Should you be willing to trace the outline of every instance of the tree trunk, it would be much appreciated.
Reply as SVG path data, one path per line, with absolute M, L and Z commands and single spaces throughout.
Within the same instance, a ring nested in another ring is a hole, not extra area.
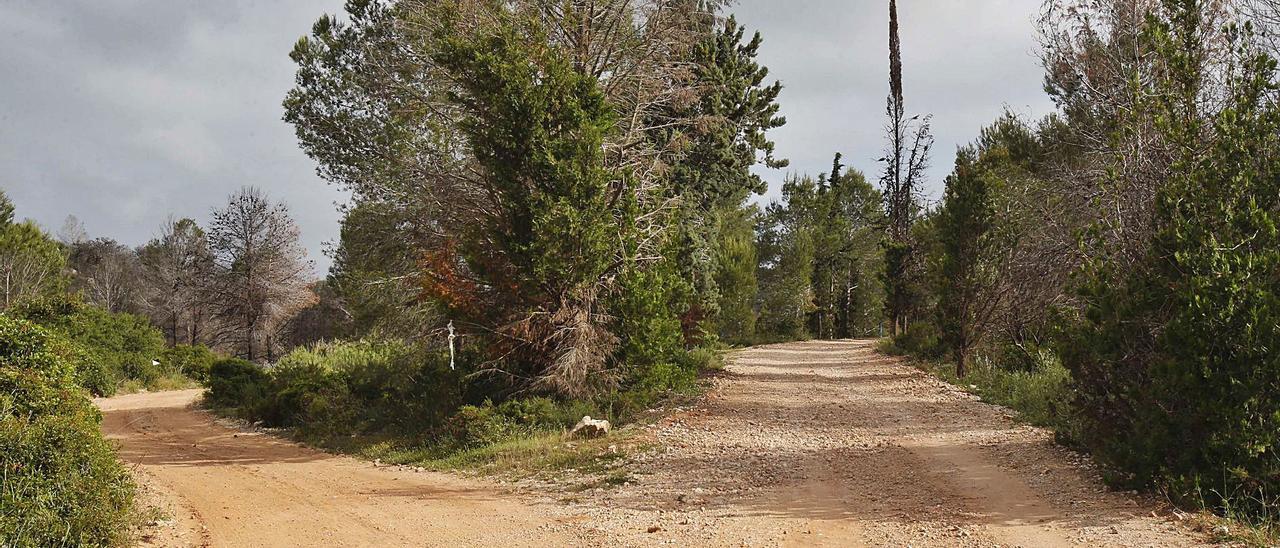
M 251 317 L 247 317 L 246 328 L 246 335 L 245 339 L 247 360 L 253 362 L 254 360 L 253 345 L 255 333 L 254 325 L 254 321 Z
M 956 373 L 957 377 L 962 379 L 966 377 L 968 373 L 968 367 L 967 360 L 969 352 L 968 348 L 961 348 L 957 350 L 956 369 Z

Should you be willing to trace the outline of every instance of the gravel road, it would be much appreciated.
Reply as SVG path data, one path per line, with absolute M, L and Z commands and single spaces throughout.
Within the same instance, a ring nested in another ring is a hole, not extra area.
M 314 451 L 267 435 L 241 431 L 191 407 L 197 391 L 144 394 L 101 400 L 107 436 L 120 442 L 122 458 L 136 465 L 148 499 L 170 508 L 175 521 L 150 528 L 145 544 L 171 546 L 664 546 L 1199 546 L 1203 540 L 1177 524 L 1171 513 L 1149 498 L 1105 490 L 1088 459 L 1054 445 L 1049 432 L 1014 423 L 1006 410 L 986 404 L 898 360 L 876 354 L 870 341 L 823 341 L 764 346 L 736 352 L 710 392 L 693 407 L 676 410 L 640 435 L 652 447 L 632 456 L 628 468 L 632 480 L 621 486 L 574 490 L 575 480 L 506 484 L 374 464 Z

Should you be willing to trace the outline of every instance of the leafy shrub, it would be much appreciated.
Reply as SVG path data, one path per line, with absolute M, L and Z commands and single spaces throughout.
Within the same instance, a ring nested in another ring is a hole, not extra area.
M 482 406 L 464 405 L 450 418 L 448 431 L 452 440 L 463 447 L 477 447 L 501 442 L 514 437 L 525 430 L 521 424 L 501 412 L 490 402 L 486 401 Z
M 953 379 L 957 383 L 973 385 L 984 400 L 1018 411 L 1021 419 L 1035 425 L 1055 428 L 1062 439 L 1070 439 L 1075 429 L 1071 408 L 1071 374 L 1052 353 L 1044 350 L 1037 352 L 1030 366 L 1021 361 L 1025 357 L 1018 355 L 1019 361 L 1011 367 L 985 359 L 977 359 L 965 379 Z
M 420 433 L 440 428 L 461 403 L 461 376 L 448 368 L 448 353 L 425 352 L 405 343 L 369 341 L 322 344 L 292 351 L 268 371 L 238 360 L 225 360 L 214 365 L 211 374 L 209 400 L 215 407 L 235 407 L 243 417 L 273 426 L 298 428 L 306 434 L 319 437 L 379 432 Z
M 205 397 L 207 402 L 215 407 L 228 408 L 238 408 L 248 414 L 253 414 L 262 404 L 268 393 L 268 375 L 261 367 L 240 358 L 225 358 L 213 363 L 210 370 Z
M 478 406 L 464 405 L 450 418 L 448 432 L 453 442 L 465 448 L 472 448 L 495 444 L 538 433 L 560 431 L 571 427 L 585 415 L 599 414 L 595 406 L 587 402 L 575 400 L 559 401 L 544 397 L 535 397 L 507 401 L 496 405 L 489 400 Z
M 83 304 L 75 296 L 60 295 L 27 301 L 13 308 L 13 315 L 40 325 L 64 337 L 84 351 L 87 357 L 78 376 L 85 387 L 97 395 L 112 395 L 118 382 L 126 379 L 139 381 L 146 386 L 152 384 L 164 374 L 163 370 L 152 362 L 161 357 L 164 347 L 163 335 L 144 318 L 124 313 L 112 313 L 100 308 Z
M 339 372 L 322 363 L 294 360 L 283 360 L 270 370 L 265 395 L 261 404 L 255 411 L 256 418 L 269 425 L 285 427 L 305 427 L 315 431 L 330 429 L 336 424 L 350 424 L 352 430 L 358 429 L 351 417 L 356 413 L 359 403 L 350 398 Z
M 76 353 L 65 354 L 65 347 L 45 330 L 28 322 L 0 315 L 0 468 L 5 476 L 0 486 L 0 538 L 6 546 L 103 545 L 119 543 L 127 527 L 133 496 L 132 481 L 99 431 L 100 414 L 74 380 Z
M 1280 493 L 1280 288 L 1280 144 L 1280 106 L 1272 97 L 1277 84 L 1274 58 L 1242 49 L 1223 110 L 1203 123 L 1186 123 L 1184 83 L 1199 74 L 1175 73 L 1149 94 L 1160 135 L 1178 151 L 1155 201 L 1154 232 L 1133 265 L 1133 254 L 1119 255 L 1102 246 L 1079 275 L 1083 310 L 1067 333 L 1062 355 L 1076 382 L 1085 443 L 1114 472 L 1112 479 L 1136 486 L 1161 486 L 1177 501 L 1205 504 L 1222 512 L 1237 512 L 1268 518 Z M 1196 13 L 1182 4 L 1172 23 L 1152 19 L 1157 53 L 1184 71 L 1195 70 L 1176 62 L 1187 57 L 1181 45 L 1198 31 Z
M 945 352 L 945 348 L 941 341 L 941 333 L 935 322 L 918 321 L 910 324 L 904 332 L 893 338 L 888 349 L 890 354 L 903 355 L 909 355 L 929 359 L 941 358 Z
M 208 380 L 212 365 L 219 358 L 214 352 L 204 345 L 177 345 L 163 351 L 160 359 L 161 369 L 168 373 L 176 373 L 202 383 Z
M 685 358 L 690 366 L 696 371 L 713 371 L 723 369 L 724 365 L 723 357 L 720 352 L 712 348 L 704 347 L 701 347 L 690 350 L 687 354 Z

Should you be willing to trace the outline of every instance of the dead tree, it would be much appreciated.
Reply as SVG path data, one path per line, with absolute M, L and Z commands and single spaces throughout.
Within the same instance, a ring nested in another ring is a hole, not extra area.
M 311 295 L 307 289 L 305 275 L 311 267 L 299 242 L 299 230 L 283 204 L 273 204 L 258 189 L 246 187 L 231 196 L 226 207 L 213 212 L 208 238 L 215 268 L 207 288 L 207 300 L 220 327 L 218 336 L 249 361 L 274 358 L 272 347 L 276 340 L 274 330 L 309 302 Z
M 907 118 L 904 101 L 902 74 L 901 46 L 896 0 L 889 0 L 889 37 L 890 91 L 886 110 L 889 120 L 885 127 L 890 140 L 886 154 L 880 161 L 886 165 L 881 180 L 887 217 L 888 249 L 886 255 L 886 310 L 894 336 L 905 329 L 912 304 L 911 291 L 912 279 L 919 274 L 919 266 L 911 236 L 911 230 L 920 208 L 919 195 L 933 140 L 930 129 L 930 116 L 915 116 Z

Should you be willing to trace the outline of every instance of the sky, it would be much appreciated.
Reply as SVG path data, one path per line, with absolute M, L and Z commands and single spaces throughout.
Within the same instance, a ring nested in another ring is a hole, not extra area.
M 18 217 L 32 219 L 57 234 L 69 214 L 81 220 L 90 237 L 109 237 L 136 246 L 153 238 L 168 217 L 191 217 L 204 224 L 213 208 L 242 186 L 253 185 L 290 207 L 318 276 L 325 273 L 330 262 L 322 250 L 338 237 L 338 206 L 347 196 L 315 175 L 315 164 L 299 149 L 291 127 L 282 121 L 282 99 L 293 83 L 294 66 L 287 52 L 321 14 L 341 11 L 342 0 L 0 0 L 0 143 L 0 186 L 15 203 Z M 826 173 L 836 152 L 875 181 L 884 147 L 884 110 L 887 91 L 887 3 L 881 0 L 742 0 L 732 8 L 743 25 L 763 35 L 760 60 L 784 86 L 780 101 L 788 125 L 771 133 L 779 155 L 792 161 L 787 170 L 758 170 L 772 185 L 763 201 L 775 199 L 786 173 Z M 1042 89 L 1033 31 L 1039 0 L 900 0 L 906 105 L 910 114 L 932 114 L 936 145 L 925 191 L 936 200 L 957 149 L 1006 108 L 1033 118 L 1052 109 Z

